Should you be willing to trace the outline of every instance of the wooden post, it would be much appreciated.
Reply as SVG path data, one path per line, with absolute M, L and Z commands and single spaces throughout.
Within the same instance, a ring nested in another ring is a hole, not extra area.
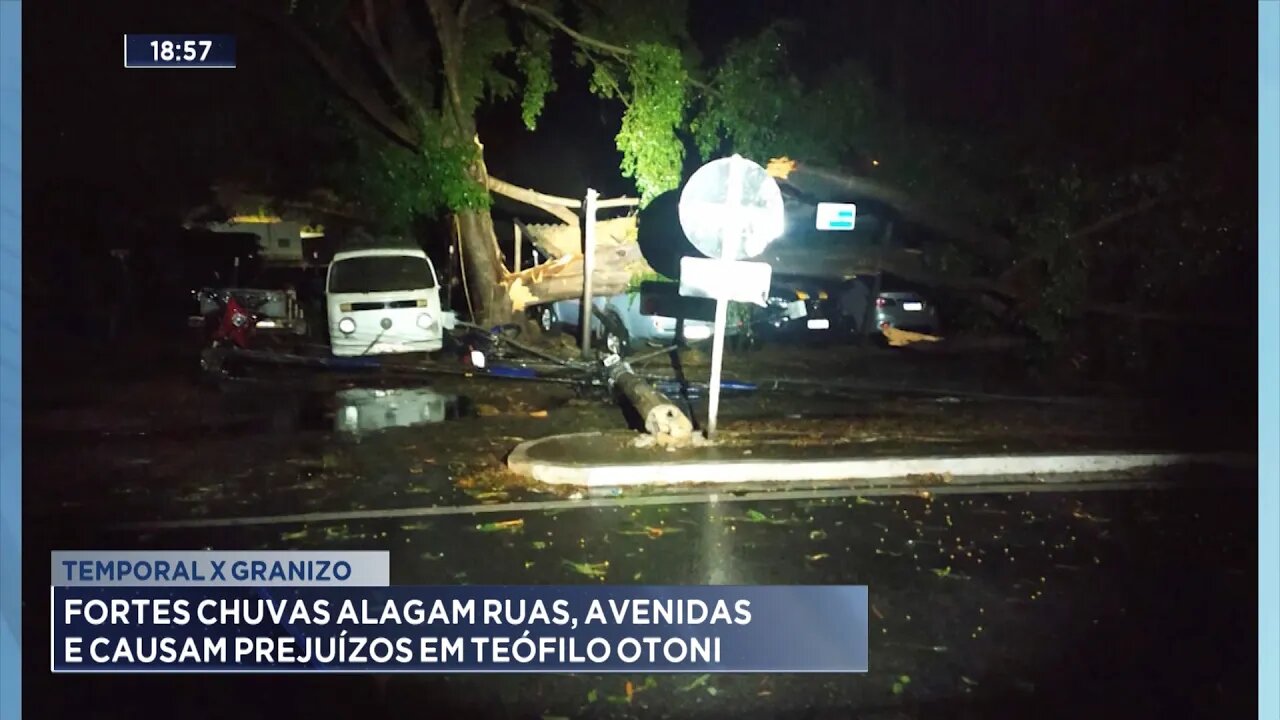
M 643 421 L 647 432 L 655 437 L 661 445 L 686 445 L 692 440 L 693 426 L 689 418 L 680 410 L 678 406 L 635 373 L 625 362 L 619 362 L 614 367 L 611 374 L 615 385 L 632 404 Z
M 513 272 L 518 274 L 521 270 L 522 262 L 522 233 L 520 225 L 517 223 L 513 224 L 514 238 L 514 253 Z
M 599 193 L 593 189 L 588 189 L 584 206 L 583 289 L 582 305 L 579 314 L 582 325 L 581 346 L 583 359 L 589 359 L 591 348 L 591 334 L 593 314 L 593 296 L 592 277 L 594 272 L 596 239 L 595 235 L 596 215 L 596 206 Z

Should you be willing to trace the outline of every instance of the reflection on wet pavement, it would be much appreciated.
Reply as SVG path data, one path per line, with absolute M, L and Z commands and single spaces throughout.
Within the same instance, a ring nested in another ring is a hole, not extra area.
M 591 583 L 630 584 L 869 584 L 871 601 L 871 672 L 861 676 L 744 675 L 396 677 L 362 701 L 379 714 L 402 714 L 427 705 L 460 717 L 851 717 L 1126 716 L 1247 716 L 1253 667 L 1252 648 L 1235 640 L 1255 636 L 1249 493 L 1166 491 L 868 498 L 595 508 L 150 533 L 113 536 L 110 546 L 152 548 L 214 546 L 227 549 L 387 549 L 392 555 L 392 581 L 397 585 Z M 274 682 L 271 692 L 297 698 L 317 717 L 330 715 L 322 694 L 371 693 L 369 678 L 343 678 L 339 692 L 307 677 Z M 251 701 L 246 678 L 216 678 L 206 692 L 225 713 L 238 712 Z M 118 698 L 131 678 L 91 678 L 83 682 Z
M 446 395 L 429 387 L 407 388 L 372 388 L 354 387 L 335 392 L 334 432 L 358 437 L 370 433 L 394 427 L 406 427 L 443 422 L 448 419 L 460 416 L 466 404 L 456 395 Z

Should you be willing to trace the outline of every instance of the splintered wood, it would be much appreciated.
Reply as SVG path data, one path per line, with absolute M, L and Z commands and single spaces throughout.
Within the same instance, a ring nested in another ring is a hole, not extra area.
M 936 336 L 897 329 L 892 327 L 884 327 L 881 332 L 885 337 L 889 345 L 893 347 L 901 347 L 915 343 L 924 342 L 939 342 L 942 338 Z
M 531 225 L 526 227 L 529 238 L 538 250 L 551 259 L 544 263 L 516 273 L 508 273 L 503 281 L 514 309 L 520 311 L 529 306 L 558 300 L 577 298 L 583 292 L 584 262 L 580 227 L 565 225 Z M 651 273 L 652 269 L 644 259 L 636 242 L 636 220 L 633 215 L 598 222 L 595 267 L 592 278 L 595 295 L 606 296 L 624 292 L 635 276 Z

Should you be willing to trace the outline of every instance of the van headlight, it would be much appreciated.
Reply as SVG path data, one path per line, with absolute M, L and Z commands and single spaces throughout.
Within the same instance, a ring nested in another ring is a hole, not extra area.
M 338 329 L 344 334 L 349 335 L 354 333 L 356 329 L 356 323 L 351 317 L 343 317 L 338 324 Z
M 431 328 L 435 323 L 434 319 L 430 313 L 422 313 L 417 318 L 417 323 L 418 327 L 425 330 Z

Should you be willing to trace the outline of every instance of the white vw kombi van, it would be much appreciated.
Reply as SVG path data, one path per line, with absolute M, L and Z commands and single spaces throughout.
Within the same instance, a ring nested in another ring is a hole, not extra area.
M 326 287 L 326 297 L 331 345 L 333 355 L 344 357 L 397 353 L 432 352 L 442 349 L 446 321 L 442 314 L 437 275 L 426 253 L 416 248 L 381 248 L 336 252 L 329 266 Z

